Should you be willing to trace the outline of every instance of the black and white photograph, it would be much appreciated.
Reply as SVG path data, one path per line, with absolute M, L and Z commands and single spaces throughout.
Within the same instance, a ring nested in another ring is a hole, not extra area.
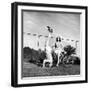
M 22 71 L 22 77 L 28 77 L 47 76 L 55 76 L 60 75 L 58 76 L 71 75 L 80 75 L 80 60 L 81 62 L 80 53 L 80 14 L 73 13 L 53 12 L 46 12 L 40 11 L 42 12 L 36 11 L 22 11 L 23 21 L 23 48 Z
M 12 81 L 14 85 L 21 85 L 23 86 L 28 85 L 26 86 L 33 85 L 37 85 L 36 83 L 38 83 L 38 85 L 43 85 L 46 84 L 46 85 L 54 83 L 61 84 L 65 82 L 66 83 L 70 83 L 77 82 L 75 83 L 82 82 L 87 82 L 87 66 L 86 68 L 87 63 L 87 59 L 86 55 L 87 51 L 86 49 L 87 44 L 86 35 L 87 27 L 86 23 L 87 7 L 71 6 L 56 5 L 42 4 L 14 3 L 13 7 L 13 11 L 16 16 L 11 16 L 15 19 L 13 19 L 13 23 L 15 23 L 15 28 L 13 29 L 13 33 L 16 29 L 15 38 L 13 39 L 17 40 L 16 49 L 18 50 L 14 51 L 19 53 L 16 54 L 17 61 L 12 60 L 15 64 L 14 67 L 15 73 L 11 76 L 15 78 L 16 82 Z

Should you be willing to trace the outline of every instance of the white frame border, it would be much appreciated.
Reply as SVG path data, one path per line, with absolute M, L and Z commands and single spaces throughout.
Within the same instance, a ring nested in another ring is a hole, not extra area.
M 18 84 L 28 84 L 41 83 L 56 82 L 75 81 L 85 80 L 85 10 L 83 9 L 77 9 L 63 8 L 46 7 L 42 6 L 44 7 L 30 6 L 24 6 L 20 5 L 19 7 L 18 5 Z M 81 46 L 80 50 L 82 52 L 80 52 L 82 57 L 81 58 L 82 62 L 81 63 L 81 74 L 79 75 L 75 75 L 61 76 L 53 76 L 45 77 L 47 76 L 43 77 L 40 77 L 36 78 L 38 77 L 33 77 L 21 79 L 21 39 L 22 41 L 21 37 L 21 33 L 22 35 L 21 30 L 21 22 L 22 24 L 21 19 L 21 11 L 22 9 L 27 10 L 38 10 L 49 11 L 47 10 L 51 11 L 55 11 L 68 12 L 81 13 L 80 18 L 80 23 L 81 21 L 80 26 L 80 39 L 81 43 L 80 47 Z M 81 49 L 82 48 L 83 46 L 83 49 Z

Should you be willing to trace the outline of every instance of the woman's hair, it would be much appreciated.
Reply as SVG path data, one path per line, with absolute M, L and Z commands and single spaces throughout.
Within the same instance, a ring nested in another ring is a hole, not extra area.
M 56 42 L 61 42 L 61 38 L 60 37 L 56 37 Z

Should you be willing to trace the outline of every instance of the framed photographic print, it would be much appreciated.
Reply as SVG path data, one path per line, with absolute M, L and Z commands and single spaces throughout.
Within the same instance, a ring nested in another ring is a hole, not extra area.
M 15 2 L 11 4 L 11 14 L 12 20 L 11 24 L 12 28 L 11 29 L 12 34 L 11 41 L 12 45 L 11 72 L 11 84 L 13 87 L 28 86 L 50 85 L 61 84 L 83 83 L 87 83 L 87 32 L 87 6 L 83 6 L 63 5 L 49 4 L 33 3 Z

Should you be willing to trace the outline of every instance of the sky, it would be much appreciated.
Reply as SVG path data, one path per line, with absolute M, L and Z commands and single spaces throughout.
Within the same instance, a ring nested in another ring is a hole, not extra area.
M 80 14 L 72 13 L 55 12 L 46 12 L 40 11 L 42 12 L 38 11 L 23 11 L 23 32 L 28 33 L 37 34 L 48 35 L 47 27 L 45 26 L 50 26 L 53 30 L 53 36 L 59 35 L 60 36 L 64 38 L 66 38 L 76 40 L 80 40 Z M 24 46 L 28 46 L 33 48 L 37 48 L 36 43 L 37 45 L 37 37 L 29 35 L 24 34 Z M 40 47 L 42 48 L 45 42 L 45 38 L 42 37 L 41 41 L 40 39 Z

